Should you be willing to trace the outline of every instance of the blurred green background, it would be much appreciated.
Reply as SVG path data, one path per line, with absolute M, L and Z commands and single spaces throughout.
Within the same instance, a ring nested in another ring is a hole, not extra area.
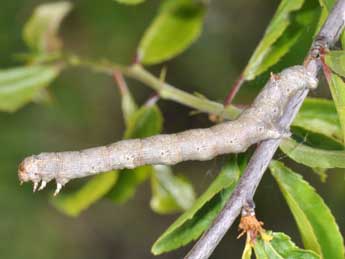
M 122 137 L 124 125 L 120 108 L 120 96 L 111 78 L 81 69 L 68 69 L 49 88 L 51 102 L 44 104 L 29 104 L 14 114 L 0 113 L 0 258 L 13 259 L 46 259 L 54 258 L 77 259 L 99 258 L 104 259 L 119 258 L 123 259 L 144 258 L 154 258 L 150 253 L 151 246 L 158 236 L 166 229 L 176 216 L 161 216 L 152 212 L 149 206 L 151 191 L 148 183 L 141 185 L 134 199 L 120 207 L 106 200 L 97 203 L 76 219 L 66 217 L 52 207 L 50 201 L 54 187 L 52 183 L 42 193 L 32 193 L 32 186 L 27 184 L 20 188 L 17 177 L 17 165 L 23 157 L 44 151 L 56 151 L 80 149 L 114 142 Z M 279 0 L 246 0 L 238 1 L 216 0 L 210 4 L 201 38 L 189 49 L 177 58 L 165 64 L 168 69 L 167 81 L 178 87 L 190 92 L 199 92 L 215 100 L 222 101 L 231 85 L 244 67 L 264 31 L 278 4 Z M 154 16 L 160 1 L 150 0 L 143 4 L 131 7 L 120 5 L 111 0 L 74 0 L 74 9 L 64 21 L 60 32 L 64 40 L 66 49 L 87 57 L 106 58 L 118 63 L 130 63 L 142 34 Z M 27 0 L 2 0 L 0 10 L 0 68 L 6 68 L 19 64 L 14 55 L 26 51 L 21 35 L 21 29 L 36 5 L 47 1 Z M 296 243 L 301 244 L 293 219 L 271 176 L 267 174 L 260 185 L 256 198 L 258 217 L 265 222 L 266 228 L 290 234 Z M 345 217 L 343 206 L 345 202 L 344 171 L 330 171 L 326 183 L 322 184 L 317 176 L 304 168 L 297 168 L 317 189 L 333 212 L 343 232 Z M 160 100 L 159 104 L 165 117 L 164 132 L 174 132 L 190 128 L 210 126 L 207 115 L 189 116 L 190 109 L 171 102 Z M 198 194 L 205 190 L 224 162 L 224 156 L 208 162 L 190 162 L 177 165 L 175 170 L 191 178 Z M 236 240 L 237 228 L 233 227 L 211 258 L 239 258 L 244 245 L 244 240 Z M 246 103 L 254 96 L 267 77 L 267 73 L 258 80 L 243 89 L 237 102 Z M 153 92 L 137 82 L 128 80 L 130 88 L 139 103 L 143 103 Z M 162 255 L 156 258 L 181 258 L 191 247 L 186 247 L 175 252 Z M 315 95 L 329 96 L 326 86 L 322 86 Z M 78 180 L 64 188 L 71 188 L 84 180 Z M 303 60 L 302 48 L 293 50 L 300 54 Z M 157 73 L 159 67 L 153 67 L 152 71 Z

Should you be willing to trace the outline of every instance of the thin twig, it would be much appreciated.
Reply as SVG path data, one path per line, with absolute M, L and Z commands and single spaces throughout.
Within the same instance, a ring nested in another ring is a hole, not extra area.
M 203 235 L 186 256 L 185 259 L 207 259 L 212 253 L 238 216 L 245 201 L 252 199 L 258 185 L 281 141 L 272 139 L 261 142 L 258 146 L 251 159 L 232 196 L 207 232 L 206 231 Z M 333 46 L 338 39 L 344 27 L 345 19 L 345 0 L 338 0 L 318 35 L 313 43 L 305 64 L 307 70 L 315 76 L 319 73 L 321 67 L 320 54 L 320 50 L 326 48 Z M 296 94 L 289 104 L 279 123 L 284 128 L 288 128 L 293 120 L 309 91 L 305 90 Z
M 95 71 L 107 74 L 112 76 L 114 71 L 119 71 L 126 76 L 133 78 L 145 84 L 157 92 L 162 99 L 171 100 L 190 107 L 199 111 L 217 115 L 227 119 L 234 120 L 243 110 L 232 105 L 225 107 L 223 104 L 213 101 L 188 93 L 169 84 L 156 77 L 138 64 L 134 64 L 128 67 L 106 62 L 96 62 L 88 60 L 75 56 L 66 56 L 66 63 L 73 66 L 82 66 L 90 68 Z
M 245 81 L 243 74 L 242 73 L 239 77 L 231 87 L 231 88 L 228 94 L 225 99 L 224 104 L 226 106 L 230 105 L 238 92 L 240 89 L 242 85 Z

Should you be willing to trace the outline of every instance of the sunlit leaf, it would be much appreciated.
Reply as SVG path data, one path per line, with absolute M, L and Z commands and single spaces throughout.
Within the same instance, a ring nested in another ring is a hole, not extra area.
M 59 27 L 63 19 L 68 13 L 72 9 L 72 5 L 70 2 L 62 1 L 61 2 L 49 3 L 42 4 L 36 8 L 33 14 L 26 24 L 23 31 L 23 37 L 25 41 L 30 48 L 36 52 L 53 52 L 60 49 L 62 44 L 58 36 Z
M 195 200 L 195 195 L 194 190 L 191 184 L 188 180 L 183 177 L 177 176 L 174 175 L 170 167 L 163 165 L 157 165 L 153 166 L 154 172 L 151 179 L 152 191 L 153 195 L 150 204 L 152 209 L 156 212 L 162 214 L 167 214 L 187 210 L 194 204 Z
M 141 3 L 142 3 L 146 0 L 114 0 L 117 2 L 122 4 L 135 5 Z
M 250 243 L 246 242 L 245 248 L 244 249 L 242 253 L 241 259 L 251 259 L 252 257 L 252 247 Z
M 342 135 L 341 128 L 339 120 L 335 106 L 333 102 L 329 100 L 317 98 L 307 98 L 304 102 L 301 108 L 294 121 L 292 125 L 300 127 L 312 132 L 319 133 L 334 139 L 338 141 L 342 141 Z
M 294 217 L 302 237 L 305 248 L 312 250 L 321 255 L 322 258 L 344 258 L 344 250 L 343 239 L 335 220 L 330 210 L 324 202 L 322 198 L 317 194 L 314 188 L 299 175 L 283 165 L 283 163 L 276 161 L 272 161 L 270 164 L 270 169 L 282 192 Z
M 66 194 L 62 193 L 58 196 L 53 199 L 52 198 L 52 202 L 57 209 L 70 216 L 77 216 L 83 211 L 100 199 L 110 190 L 115 183 L 117 179 L 118 174 L 115 172 L 110 172 L 106 173 L 100 174 L 94 177 L 90 180 L 81 188 L 73 193 L 68 193 Z
M 331 75 L 326 75 L 326 79 L 327 79 L 336 108 L 339 118 L 342 130 L 343 138 L 344 140 L 345 138 L 345 84 L 343 80 L 337 75 L 333 73 L 329 74 Z
M 290 138 L 289 139 L 285 139 L 280 143 L 280 148 L 286 155 L 292 159 L 297 162 L 313 168 L 345 168 L 345 150 L 343 151 L 336 150 L 334 151 L 315 148 L 299 143 L 294 140 Z
M 43 88 L 48 86 L 50 82 L 54 80 L 57 75 L 58 75 L 59 71 L 56 67 L 50 66 L 30 66 L 26 67 L 18 67 L 4 70 L 0 70 L 0 110 L 7 111 L 14 111 L 32 100 L 38 93 Z
M 157 16 L 144 34 L 139 46 L 138 53 L 140 62 L 147 64 L 155 64 L 172 58 L 179 54 L 193 43 L 197 39 L 201 32 L 205 10 L 204 5 L 200 2 L 189 0 L 168 0 L 163 3 Z
M 266 30 L 264 35 L 249 61 L 243 75 L 246 80 L 250 80 L 254 79 L 257 75 L 265 70 L 270 66 L 274 64 L 282 55 L 286 53 L 289 48 L 292 44 L 291 42 L 296 40 L 296 35 L 290 38 L 285 40 L 280 43 L 281 46 L 277 49 L 277 47 L 273 48 L 273 44 L 281 37 L 286 29 L 290 23 L 290 14 L 294 11 L 299 10 L 302 6 L 305 0 L 282 0 L 275 14 Z M 268 63 L 267 56 L 271 54 L 272 50 L 274 53 L 271 58 L 273 60 Z
M 320 256 L 314 252 L 309 250 L 305 250 L 298 247 L 291 241 L 290 237 L 283 233 L 276 232 L 267 232 L 274 238 L 270 241 L 266 241 L 260 238 L 254 243 L 254 248 L 255 254 L 257 259 L 320 259 Z
M 135 113 L 138 109 L 138 108 L 133 98 L 133 97 L 129 91 L 126 91 L 126 92 L 122 94 L 121 105 L 122 110 L 125 122 L 127 126 L 128 126 L 131 120 L 131 118 Z
M 326 64 L 330 67 L 332 71 L 339 75 L 343 77 L 345 77 L 345 51 L 343 50 L 333 50 L 335 51 L 331 51 L 326 54 L 325 57 Z
M 233 159 L 226 164 L 217 177 L 211 184 L 207 190 L 199 197 L 191 208 L 184 213 L 160 236 L 151 249 L 152 253 L 156 255 L 176 249 L 187 244 L 196 239 L 207 229 L 223 207 L 230 196 L 240 176 L 240 169 L 235 159 Z

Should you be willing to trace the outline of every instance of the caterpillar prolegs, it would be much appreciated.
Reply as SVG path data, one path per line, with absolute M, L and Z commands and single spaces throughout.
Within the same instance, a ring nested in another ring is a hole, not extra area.
M 267 139 L 287 136 L 287 130 L 276 128 L 277 120 L 284 111 L 290 99 L 297 91 L 307 88 L 317 88 L 317 79 L 308 73 L 302 65 L 285 69 L 280 73 L 272 76 L 250 107 L 243 112 L 236 120 L 222 123 L 209 128 L 189 130 L 174 134 L 164 134 L 142 139 L 123 140 L 109 145 L 77 151 L 50 153 L 43 153 L 25 158 L 19 166 L 18 175 L 21 182 L 33 181 L 35 192 L 40 181 L 39 191 L 43 189 L 49 181 L 55 179 L 57 184 L 55 195 L 59 193 L 62 187 L 70 180 L 116 169 L 132 168 L 148 164 L 165 164 L 170 165 L 189 160 L 208 160 L 220 154 L 244 152 L 250 145 Z

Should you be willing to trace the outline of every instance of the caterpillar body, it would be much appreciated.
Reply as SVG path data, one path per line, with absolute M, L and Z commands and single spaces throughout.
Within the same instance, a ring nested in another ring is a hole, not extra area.
M 276 127 L 278 118 L 282 115 L 290 99 L 297 91 L 307 88 L 315 88 L 317 84 L 317 79 L 308 73 L 303 66 L 295 66 L 284 70 L 279 74 L 272 76 L 250 107 L 243 112 L 236 120 L 222 123 L 209 128 L 189 130 L 174 134 L 164 134 L 142 139 L 123 140 L 109 145 L 77 151 L 50 153 L 43 153 L 25 158 L 19 166 L 18 175 L 21 182 L 33 181 L 34 185 L 34 192 L 38 187 L 39 182 L 41 182 L 40 190 L 44 188 L 49 181 L 55 179 L 57 184 L 56 195 L 66 183 L 72 179 L 83 177 L 115 169 L 132 168 L 148 164 L 175 164 L 187 160 L 208 160 L 220 154 L 244 152 L 250 145 L 271 138 L 279 138 L 287 134 L 286 129 L 280 129 Z

